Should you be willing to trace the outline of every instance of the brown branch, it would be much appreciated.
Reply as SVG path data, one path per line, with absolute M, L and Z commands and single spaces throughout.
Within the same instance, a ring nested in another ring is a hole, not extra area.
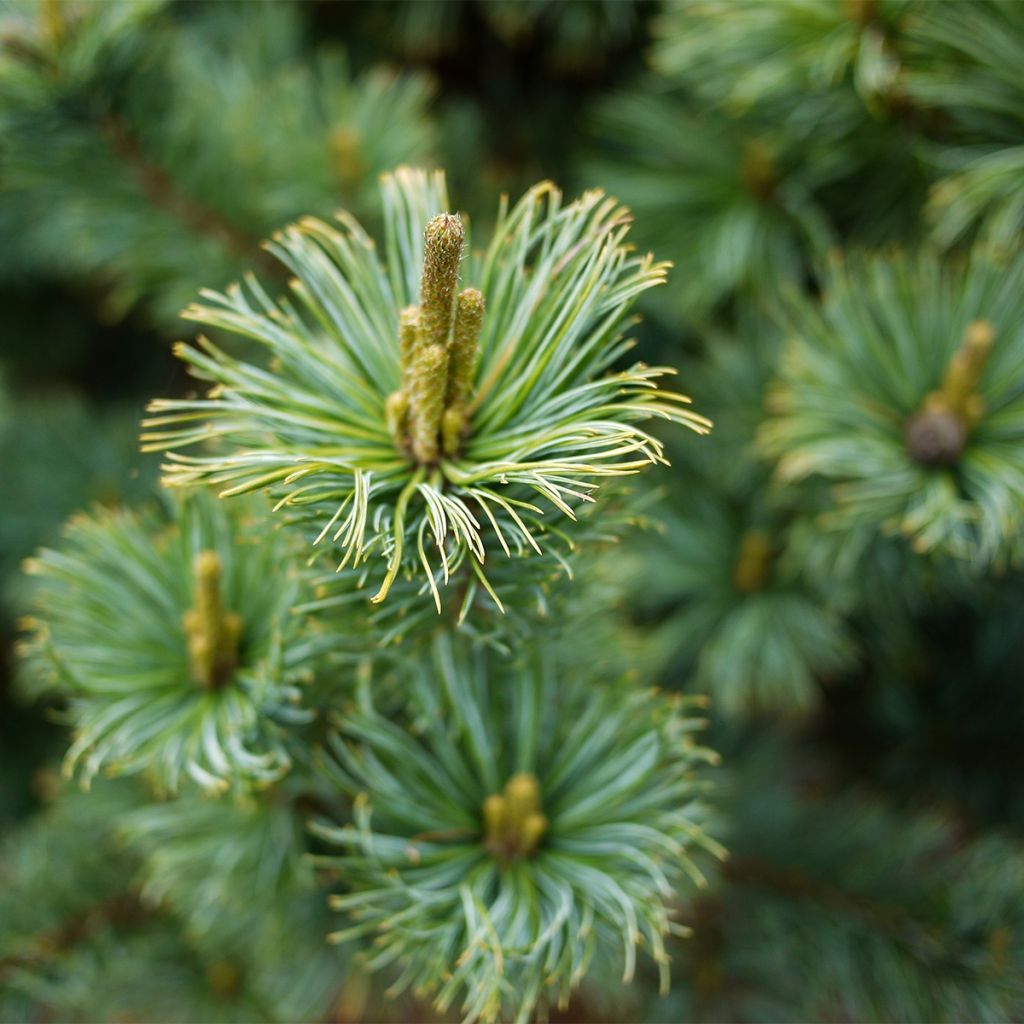
M 90 906 L 70 916 L 54 929 L 39 934 L 26 941 L 27 950 L 0 958 L 0 980 L 12 969 L 51 959 L 86 941 L 107 926 L 130 926 L 148 915 L 136 891 L 131 890 Z
M 873 930 L 886 936 L 913 953 L 922 962 L 942 963 L 953 961 L 948 944 L 938 943 L 927 927 L 908 913 L 891 909 L 832 885 L 796 868 L 784 867 L 761 858 L 740 856 L 730 859 L 723 867 L 723 873 L 731 882 L 774 891 L 786 897 L 808 901 L 858 920 Z
M 281 276 L 281 268 L 261 249 L 260 240 L 237 226 L 216 210 L 197 201 L 180 190 L 166 169 L 146 156 L 138 140 L 124 120 L 115 114 L 100 120 L 99 129 L 114 155 L 133 173 L 140 183 L 144 194 L 151 204 L 170 213 L 192 234 L 214 238 L 234 255 L 275 276 Z

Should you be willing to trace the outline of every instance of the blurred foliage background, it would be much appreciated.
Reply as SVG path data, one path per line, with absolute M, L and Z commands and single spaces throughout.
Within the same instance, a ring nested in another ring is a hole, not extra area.
M 59 781 L 61 708 L 15 683 L 14 646 L 25 584 L 18 568 L 79 507 L 142 502 L 155 492 L 155 460 L 137 454 L 137 421 L 148 397 L 189 390 L 169 343 L 192 332 L 176 315 L 201 286 L 222 288 L 251 266 L 275 280 L 259 242 L 295 217 L 347 208 L 376 229 L 378 174 L 401 164 L 445 167 L 454 201 L 483 229 L 499 195 L 550 177 L 571 193 L 599 185 L 634 210 L 636 242 L 675 262 L 668 285 L 646 299 L 637 335 L 644 358 L 679 368 L 681 387 L 717 425 L 710 439 L 668 438 L 675 465 L 651 518 L 662 522 L 604 557 L 619 597 L 614 627 L 639 679 L 712 698 L 712 745 L 722 752 L 718 835 L 733 853 L 708 890 L 682 910 L 695 935 L 675 944 L 673 993 L 662 1000 L 651 977 L 621 994 L 586 988 L 565 1014 L 568 1020 L 1008 1020 L 1024 1015 L 1024 763 L 1024 547 L 1024 5 L 1014 0 L 398 0 L 343 3 L 0 0 L 0 637 L 0 831 L 0 1015 L 9 1020 L 414 1019 L 430 1012 L 410 1002 L 394 1004 L 312 941 L 326 930 L 304 904 L 268 934 L 222 934 L 195 919 L 194 894 L 211 853 L 197 842 L 189 874 L 160 861 L 162 822 L 138 812 L 127 784 L 84 798 Z M 300 999 L 280 964 L 282 949 L 301 949 L 310 972 Z M 150 901 L 123 896 L 124 877 L 148 879 Z

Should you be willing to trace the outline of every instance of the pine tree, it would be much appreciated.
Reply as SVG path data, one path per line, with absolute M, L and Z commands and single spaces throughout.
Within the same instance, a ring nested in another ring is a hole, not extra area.
M 643 365 L 606 372 L 629 347 L 620 332 L 636 295 L 664 280 L 665 267 L 627 248 L 625 211 L 596 191 L 568 204 L 552 186 L 540 186 L 500 213 L 491 247 L 464 260 L 466 226 L 448 207 L 443 176 L 403 169 L 384 179 L 385 257 L 350 214 L 340 214 L 341 231 L 310 217 L 279 235 L 271 249 L 294 274 L 291 299 L 272 300 L 255 277 L 186 311 L 189 318 L 260 341 L 270 352 L 265 367 L 231 357 L 205 339 L 178 352 L 211 388 L 205 398 L 153 402 L 144 441 L 167 454 L 165 483 L 181 496 L 163 521 L 111 511 L 71 520 L 61 546 L 44 550 L 27 568 L 38 578 L 25 667 L 37 684 L 64 695 L 75 736 L 63 768 L 88 784 L 96 774 L 141 775 L 155 797 L 231 794 L 254 822 L 233 836 L 241 862 L 204 879 L 185 846 L 233 823 L 194 804 L 187 821 L 155 808 L 130 817 L 129 829 L 155 844 L 147 869 L 172 906 L 189 879 L 218 893 L 244 872 L 287 894 L 277 847 L 261 837 L 262 819 L 278 800 L 296 823 L 310 798 L 321 811 L 313 835 L 346 853 L 316 857 L 342 881 L 334 903 L 356 922 L 332 934 L 337 943 L 373 936 L 365 963 L 398 971 L 390 991 L 412 990 L 473 1020 L 530 1019 L 539 1005 L 564 1004 L 589 971 L 607 963 L 632 980 L 638 948 L 655 957 L 667 986 L 672 900 L 686 879 L 704 885 L 689 848 L 720 849 L 703 832 L 698 765 L 714 757 L 693 741 L 692 702 L 644 692 L 561 656 L 548 639 L 498 652 L 495 641 L 518 633 L 493 622 L 485 640 L 458 627 L 472 617 L 537 615 L 514 598 L 536 585 L 560 600 L 557 568 L 569 569 L 580 518 L 600 517 L 605 492 L 621 479 L 664 461 L 661 442 L 637 425 L 656 416 L 705 432 L 706 421 L 656 382 L 669 371 Z M 329 561 L 350 593 L 369 583 L 359 602 L 307 624 L 299 603 L 312 586 L 302 536 L 316 535 L 311 562 Z M 354 673 L 334 641 L 359 628 L 368 598 L 415 622 L 392 651 L 364 642 Z M 237 495 L 267 491 L 284 517 L 283 529 L 271 532 L 271 507 Z M 199 897 L 176 907 L 192 921 L 203 901 Z M 501 598 L 489 566 L 504 559 Z M 441 594 L 458 593 L 457 612 L 447 613 Z
M 0 7 L 0 296 L 4 301 L 0 446 L 5 498 L 0 518 L 1 632 L 18 633 L 17 703 L 0 695 L 0 980 L 0 1020 L 537 1021 L 1015 1020 L 1024 1015 L 1019 701 L 1024 547 L 1024 320 L 1020 174 L 1022 7 L 1011 0 L 676 0 L 604 3 L 189 4 L 11 0 Z M 128 450 L 146 399 L 141 455 Z

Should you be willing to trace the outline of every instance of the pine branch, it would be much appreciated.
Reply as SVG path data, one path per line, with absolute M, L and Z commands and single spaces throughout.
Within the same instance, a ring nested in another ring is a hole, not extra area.
M 311 674 L 300 618 L 290 612 L 302 590 L 297 570 L 287 568 L 289 545 L 280 533 L 253 543 L 252 505 L 239 504 L 227 510 L 207 494 L 197 493 L 171 507 L 169 521 L 117 511 L 77 516 L 67 528 L 64 544 L 41 552 L 27 567 L 38 580 L 24 648 L 26 674 L 41 677 L 70 698 L 69 716 L 77 734 L 64 762 L 68 775 L 79 769 L 85 785 L 102 769 L 113 775 L 146 771 L 157 785 L 173 794 L 189 779 L 212 792 L 266 784 L 285 774 L 293 762 L 288 747 L 288 727 L 309 720 L 309 712 L 301 708 L 299 684 Z M 230 612 L 212 624 L 211 598 Z M 216 564 L 216 594 L 209 591 L 212 578 L 198 569 Z
M 204 339 L 176 348 L 196 376 L 212 385 L 206 400 L 157 399 L 149 405 L 145 450 L 166 452 L 165 481 L 169 486 L 215 485 L 223 496 L 268 489 L 290 520 L 318 529 L 317 541 L 337 550 L 337 565 L 380 580 L 373 602 L 382 602 L 402 576 L 427 586 L 440 614 L 441 588 L 471 572 L 499 607 L 504 607 L 491 581 L 493 563 L 563 545 L 570 550 L 581 506 L 593 502 L 597 488 L 665 462 L 663 443 L 639 425 L 656 417 L 705 433 L 709 422 L 686 408 L 689 398 L 660 389 L 659 381 L 673 371 L 640 363 L 615 372 L 611 366 L 632 347 L 620 334 L 636 296 L 663 282 L 667 268 L 627 246 L 628 213 L 596 190 L 567 205 L 553 185 L 538 185 L 510 210 L 504 203 L 488 250 L 472 259 L 468 276 L 498 303 L 483 315 L 478 356 L 457 355 L 458 374 L 476 365 L 465 420 L 445 452 L 442 423 L 449 386 L 449 345 L 469 345 L 457 316 L 451 337 L 458 255 L 446 253 L 437 292 L 422 241 L 425 225 L 459 221 L 436 212 L 447 205 L 443 176 L 402 169 L 383 181 L 388 250 L 382 266 L 371 239 L 348 214 L 340 215 L 342 231 L 310 218 L 277 235 L 270 249 L 294 272 L 293 300 L 275 303 L 253 277 L 224 294 L 206 292 L 185 318 L 254 339 L 269 351 L 270 370 L 235 359 Z M 182 452 L 216 437 L 213 455 Z M 565 518 L 564 527 L 546 519 L 544 506 Z M 420 309 L 414 334 L 410 308 L 418 297 Z
M 777 460 L 777 478 L 787 484 L 824 480 L 833 482 L 819 523 L 852 535 L 863 529 L 876 537 L 900 533 L 918 554 L 971 559 L 976 567 L 1004 564 L 1020 555 L 1024 501 L 1024 465 L 1018 455 L 1023 431 L 1021 348 L 1024 341 L 1024 304 L 1020 287 L 1024 266 L 1018 256 L 1003 259 L 979 248 L 968 262 L 942 261 L 933 254 L 835 260 L 820 308 L 807 299 L 793 302 L 789 319 L 794 338 L 783 360 L 781 380 L 769 396 L 770 416 L 760 433 L 764 451 Z M 969 359 L 964 339 L 981 331 L 995 338 L 982 361 L 960 381 L 959 363 Z
M 32 7 L 8 22 L 6 35 L 15 45 L 0 62 L 0 117 L 6 125 L 0 214 L 16 219 L 22 239 L 18 272 L 57 268 L 72 276 L 100 277 L 111 285 L 108 303 L 115 314 L 143 302 L 170 323 L 202 282 L 222 286 L 248 266 L 257 266 L 271 281 L 281 266 L 262 252 L 258 242 L 279 225 L 303 213 L 333 211 L 341 195 L 367 212 L 375 212 L 377 175 L 402 160 L 423 157 L 433 146 L 433 129 L 425 114 L 432 87 L 421 75 L 396 75 L 380 67 L 354 77 L 340 54 L 304 49 L 297 8 L 291 5 L 239 4 L 173 12 L 162 3 L 61 4 L 65 17 L 59 40 L 48 35 Z M 271 136 L 252 130 L 262 120 L 276 126 Z M 112 224 L 117 224 L 118 245 L 109 244 Z
M 835 793 L 817 777 L 811 793 L 807 775 L 818 773 L 813 753 L 804 748 L 752 743 L 749 736 L 732 735 L 732 778 L 719 793 L 733 854 L 683 916 L 695 926 L 694 938 L 673 948 L 686 982 L 673 988 L 668 1005 L 620 1004 L 622 1016 L 641 1019 L 682 1019 L 916 1020 L 1015 1019 L 1024 999 L 1018 964 L 1024 954 L 1017 932 L 1024 865 L 1020 844 L 1005 836 L 969 837 L 938 814 L 893 807 L 863 791 Z
M 353 825 L 316 824 L 314 832 L 343 853 L 318 859 L 340 869 L 345 888 L 332 905 L 350 914 L 352 924 L 332 936 L 338 943 L 373 935 L 365 960 L 374 969 L 397 965 L 393 993 L 409 988 L 431 994 L 439 1011 L 458 1006 L 466 1021 L 527 1020 L 550 1003 L 564 1006 L 587 972 L 617 970 L 630 982 L 641 949 L 651 954 L 667 989 L 672 901 L 686 882 L 704 884 L 692 857 L 695 850 L 722 851 L 703 831 L 698 765 L 716 757 L 693 741 L 699 723 L 688 710 L 700 703 L 601 682 L 574 660 L 558 665 L 554 652 L 538 651 L 535 659 L 509 663 L 441 633 L 435 643 L 432 667 L 415 660 L 406 671 L 416 701 L 397 723 L 366 707 L 341 714 L 323 766 L 326 777 L 355 797 Z

